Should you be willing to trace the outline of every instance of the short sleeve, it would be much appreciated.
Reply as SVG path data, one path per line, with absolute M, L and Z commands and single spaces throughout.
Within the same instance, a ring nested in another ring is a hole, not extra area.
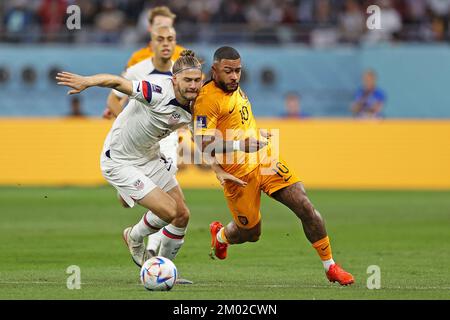
M 194 131 L 195 135 L 215 135 L 215 130 L 217 126 L 217 122 L 220 114 L 220 110 L 218 102 L 215 100 L 207 98 L 207 95 L 202 95 L 197 98 L 195 103 L 194 110 L 194 118 L 193 116 L 194 124 Z
M 147 105 L 151 106 L 155 105 L 162 100 L 163 96 L 163 90 L 161 86 L 154 84 L 144 80 L 138 81 L 133 79 L 133 91 L 131 97 Z

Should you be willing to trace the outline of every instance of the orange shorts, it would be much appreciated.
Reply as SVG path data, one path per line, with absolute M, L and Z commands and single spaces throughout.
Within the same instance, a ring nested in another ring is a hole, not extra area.
M 228 182 L 224 183 L 224 193 L 226 200 L 235 222 L 241 228 L 249 229 L 255 226 L 261 220 L 260 205 L 261 190 L 270 196 L 277 191 L 300 181 L 296 174 L 292 172 L 283 160 L 274 161 L 269 165 L 259 165 L 256 169 L 239 179 L 247 182 L 247 186 L 241 187 L 235 184 Z

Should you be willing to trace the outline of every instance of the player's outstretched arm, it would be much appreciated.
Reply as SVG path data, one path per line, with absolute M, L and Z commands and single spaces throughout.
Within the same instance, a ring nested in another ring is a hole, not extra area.
M 73 89 L 68 91 L 68 94 L 77 94 L 90 87 L 96 86 L 112 88 L 131 96 L 133 87 L 132 81 L 126 79 L 115 75 L 107 74 L 100 74 L 89 76 L 83 76 L 67 72 L 61 72 L 56 75 L 56 80 L 58 80 L 58 85 L 65 85 Z

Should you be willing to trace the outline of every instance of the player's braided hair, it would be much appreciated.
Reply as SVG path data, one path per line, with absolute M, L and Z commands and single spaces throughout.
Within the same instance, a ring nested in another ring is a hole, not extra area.
M 176 61 L 173 66 L 173 73 L 174 75 L 188 69 L 197 69 L 201 70 L 201 64 L 197 58 L 196 59 L 195 53 L 194 51 L 185 49 L 181 52 L 180 56 Z

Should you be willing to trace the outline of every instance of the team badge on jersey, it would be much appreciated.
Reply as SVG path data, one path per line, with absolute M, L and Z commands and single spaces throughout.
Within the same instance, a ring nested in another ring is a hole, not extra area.
M 206 116 L 199 116 L 201 115 L 197 116 L 196 123 L 196 127 L 199 128 L 207 128 L 206 120 Z
M 181 115 L 175 112 L 174 114 L 173 112 L 168 121 L 169 126 L 170 125 L 173 125 L 179 122 L 181 117 Z

